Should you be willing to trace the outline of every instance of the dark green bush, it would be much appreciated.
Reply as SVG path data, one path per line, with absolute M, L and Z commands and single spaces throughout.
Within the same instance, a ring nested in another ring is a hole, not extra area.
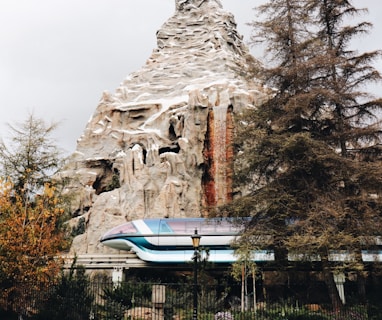
M 0 319 L 3 320 L 16 320 L 18 319 L 18 315 L 16 313 L 9 311 L 7 311 L 0 309 Z
M 33 319 L 38 320 L 77 320 L 88 319 L 91 312 L 91 308 L 94 300 L 94 296 L 91 291 L 90 281 L 88 277 L 85 273 L 85 269 L 80 267 L 76 269 L 72 268 L 68 274 L 63 274 L 58 284 L 54 286 L 48 291 L 46 300 L 41 305 L 37 314 Z
M 101 319 L 106 320 L 111 319 L 116 320 L 120 320 L 124 319 L 124 315 L 127 310 L 135 307 L 136 306 L 142 307 L 147 306 L 151 307 L 151 291 L 152 293 L 151 285 L 140 282 L 133 282 L 127 282 L 121 283 L 115 286 L 107 286 L 103 291 L 102 297 L 103 301 L 102 305 L 97 305 L 97 311 L 101 314 L 108 315 L 108 317 L 104 317 Z

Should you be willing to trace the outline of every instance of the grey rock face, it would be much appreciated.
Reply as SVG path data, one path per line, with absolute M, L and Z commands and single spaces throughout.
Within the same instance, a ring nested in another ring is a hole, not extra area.
M 262 103 L 266 96 L 260 85 L 247 78 L 249 70 L 256 67 L 256 61 L 252 58 L 237 31 L 233 15 L 223 10 L 219 0 L 176 0 L 176 12 L 157 32 L 157 47 L 141 69 L 129 75 L 120 85 L 114 94 L 104 92 L 96 109 L 77 145 L 76 151 L 71 157 L 68 165 L 60 176 L 72 179 L 66 190 L 73 195 L 73 210 L 75 217 L 71 222 L 74 226 L 80 222 L 85 225 L 85 232 L 75 237 L 72 250 L 79 254 L 88 253 L 104 253 L 110 250 L 99 244 L 99 238 L 107 230 L 119 224 L 133 219 L 151 217 L 198 217 L 206 214 L 206 207 L 229 202 L 231 174 L 227 168 L 231 158 L 227 148 L 232 130 L 232 120 L 234 113 L 244 108 L 253 107 Z

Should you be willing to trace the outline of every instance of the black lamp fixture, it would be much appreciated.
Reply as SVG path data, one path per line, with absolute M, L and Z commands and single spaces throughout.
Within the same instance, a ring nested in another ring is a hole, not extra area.
M 197 228 L 196 230 L 195 228 L 194 233 L 191 237 L 192 238 L 192 242 L 194 250 L 198 250 L 200 242 L 201 237 L 198 233 Z

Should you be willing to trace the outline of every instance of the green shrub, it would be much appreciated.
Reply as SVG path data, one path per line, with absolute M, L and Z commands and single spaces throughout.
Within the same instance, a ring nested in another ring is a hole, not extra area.
M 33 319 L 38 320 L 76 320 L 89 319 L 92 305 L 94 300 L 94 296 L 91 292 L 91 287 L 89 278 L 85 273 L 85 269 L 81 267 L 77 267 L 75 270 L 73 266 L 68 274 L 63 274 L 58 284 L 51 288 L 47 295 L 47 299 L 42 303 L 37 314 Z
M 107 320 L 111 319 L 116 320 L 120 320 L 124 319 L 125 312 L 129 309 L 136 307 L 142 307 L 146 306 L 151 307 L 151 294 L 152 292 L 151 285 L 140 282 L 123 282 L 116 286 L 111 284 L 103 290 L 102 298 L 104 301 L 102 305 L 98 305 L 97 310 L 102 314 L 108 315 L 108 318 L 102 318 L 103 320 Z

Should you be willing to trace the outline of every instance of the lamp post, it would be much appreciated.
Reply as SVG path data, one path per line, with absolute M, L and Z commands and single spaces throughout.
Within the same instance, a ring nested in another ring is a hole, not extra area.
M 198 253 L 200 241 L 201 236 L 198 233 L 197 229 L 195 229 L 194 233 L 191 237 L 194 250 L 194 258 L 193 256 L 194 262 L 194 271 L 193 269 L 194 275 L 193 296 L 193 315 L 192 320 L 197 320 L 198 307 L 197 286 L 198 286 L 197 271 Z

